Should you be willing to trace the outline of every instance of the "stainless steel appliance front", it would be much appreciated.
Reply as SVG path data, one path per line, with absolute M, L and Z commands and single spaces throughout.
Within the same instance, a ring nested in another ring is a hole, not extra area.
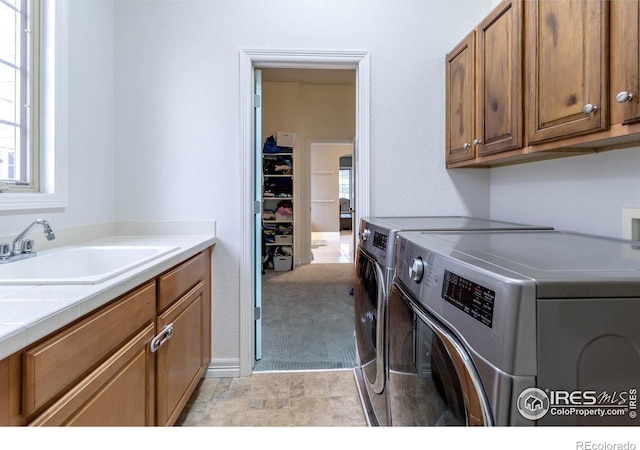
M 358 365 L 354 370 L 364 409 L 370 425 L 391 425 L 389 411 L 387 385 L 388 381 L 387 314 L 389 289 L 395 275 L 396 267 L 396 245 L 398 233 L 402 231 L 415 230 L 435 232 L 486 230 L 534 230 L 551 228 L 517 223 L 497 221 L 464 216 L 430 216 L 426 217 L 391 217 L 365 218 L 361 220 L 358 245 L 356 252 L 354 286 L 355 320 Z
M 455 423 L 473 424 L 468 415 L 457 413 L 468 398 L 485 397 L 492 422 L 498 425 L 640 425 L 637 415 L 637 394 L 640 387 L 640 328 L 636 325 L 640 312 L 640 243 L 559 231 L 422 233 L 408 232 L 398 234 L 396 277 L 392 285 L 389 303 L 389 403 L 392 424 L 438 424 L 437 418 L 456 418 Z M 425 333 L 420 313 L 445 329 L 450 340 L 461 344 L 462 352 L 450 352 L 444 359 L 434 341 L 437 331 Z M 470 375 L 477 374 L 481 385 L 464 383 L 463 365 Z M 423 389 L 395 389 L 396 384 L 406 385 L 409 377 Z M 428 393 L 421 378 L 431 378 L 437 396 Z M 449 387 L 437 381 L 436 373 L 449 373 Z M 426 404 L 437 410 L 427 417 L 424 409 Z M 413 363 L 408 365 L 409 353 L 413 353 Z M 461 392 L 465 401 L 456 400 Z M 465 354 L 472 364 L 466 365 Z M 417 403 L 423 408 L 412 408 Z

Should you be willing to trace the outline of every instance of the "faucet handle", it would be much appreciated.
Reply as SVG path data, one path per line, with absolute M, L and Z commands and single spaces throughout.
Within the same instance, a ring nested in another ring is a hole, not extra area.
M 9 244 L 7 243 L 0 243 L 0 259 L 5 259 L 9 257 L 11 253 L 11 248 Z
M 25 239 L 21 241 L 20 246 L 20 253 L 24 254 L 27 253 L 32 253 L 34 248 L 34 241 L 31 239 Z

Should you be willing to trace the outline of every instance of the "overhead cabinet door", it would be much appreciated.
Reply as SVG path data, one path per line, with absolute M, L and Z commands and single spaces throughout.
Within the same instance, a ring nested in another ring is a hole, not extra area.
M 604 1 L 553 1 L 542 0 L 534 2 L 527 2 L 527 46 L 528 130 L 529 143 L 536 143 L 608 129 L 608 3 Z
M 475 150 L 472 145 L 474 137 L 475 99 L 475 32 L 472 32 L 448 54 L 446 60 L 446 91 L 447 95 L 446 104 L 446 146 L 447 152 L 446 159 L 449 163 L 473 159 L 475 155 Z
M 618 2 L 615 6 L 620 9 L 621 13 L 617 16 L 622 18 L 618 24 L 621 28 L 622 41 L 620 44 L 620 54 L 623 61 L 623 83 L 620 90 L 610 93 L 616 96 L 617 107 L 623 108 L 623 123 L 628 124 L 640 121 L 640 2 L 637 0 L 630 0 L 622 2 Z
M 477 156 L 484 156 L 522 147 L 523 122 L 522 99 L 523 78 L 522 73 L 522 5 L 520 1 L 504 2 L 480 23 L 477 30 L 477 123 L 473 145 L 477 145 Z

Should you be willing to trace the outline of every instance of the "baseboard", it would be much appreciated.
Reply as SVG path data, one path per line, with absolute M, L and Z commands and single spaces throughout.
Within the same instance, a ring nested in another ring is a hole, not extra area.
M 239 358 L 223 358 L 217 359 L 211 361 L 204 375 L 205 378 L 215 378 L 236 377 L 240 377 L 240 362 Z

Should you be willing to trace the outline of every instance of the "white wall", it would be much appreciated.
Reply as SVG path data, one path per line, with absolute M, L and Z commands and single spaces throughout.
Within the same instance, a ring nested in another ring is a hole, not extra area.
M 300 1 L 273 0 L 167 1 L 115 1 L 116 215 L 117 219 L 216 219 L 218 240 L 214 253 L 213 308 L 213 360 L 232 360 L 239 356 L 239 253 L 242 247 L 240 224 L 243 209 L 251 206 L 240 204 L 241 161 L 239 127 L 239 49 L 294 49 L 369 50 L 371 55 L 371 211 L 375 215 L 469 213 L 486 216 L 489 211 L 487 171 L 467 171 L 449 175 L 444 168 L 444 56 L 490 8 L 490 0 L 458 2 L 453 9 L 449 1 L 326 0 Z
M 112 1 L 87 1 L 69 0 L 68 67 L 68 114 L 69 118 L 68 155 L 69 190 L 68 207 L 63 210 L 49 210 L 14 213 L 6 212 L 0 213 L 0 236 L 14 236 L 28 225 L 33 220 L 41 217 L 49 220 L 60 241 L 65 237 L 58 232 L 66 228 L 110 222 L 114 219 L 114 83 L 114 6 Z M 36 240 L 36 249 L 43 248 L 46 243 L 41 232 L 35 232 L 29 236 Z
M 633 148 L 520 165 L 491 169 L 491 216 L 496 219 L 513 220 L 552 226 L 556 228 L 622 238 L 622 207 L 640 208 L 640 148 Z

